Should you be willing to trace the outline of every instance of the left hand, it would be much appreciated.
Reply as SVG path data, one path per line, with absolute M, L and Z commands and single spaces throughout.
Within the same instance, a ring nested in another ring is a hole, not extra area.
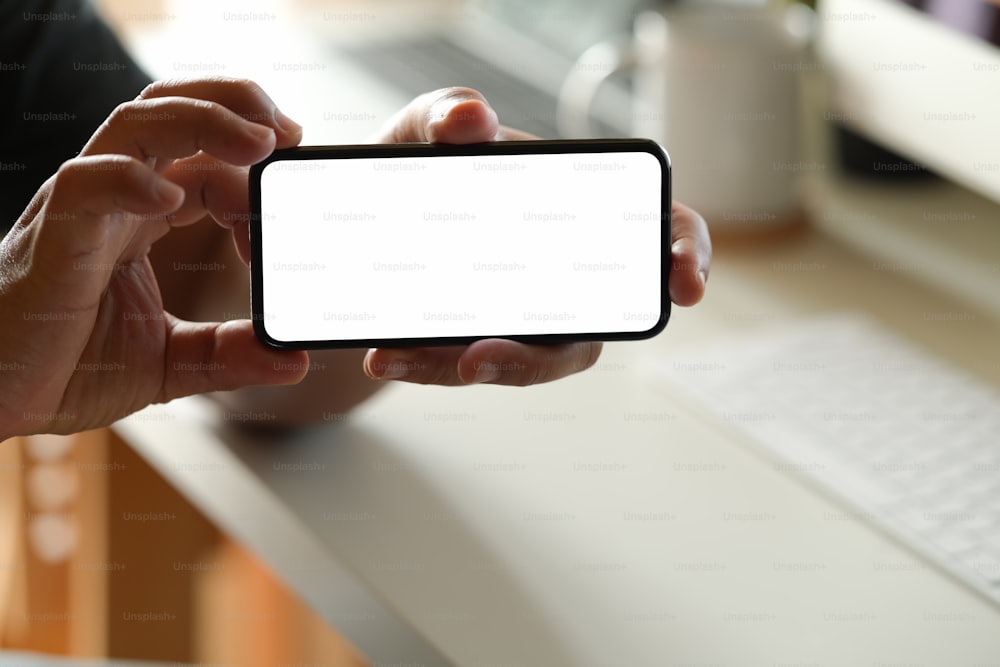
M 364 372 L 373 379 L 394 379 L 423 384 L 456 385 L 483 383 L 523 386 L 556 380 L 591 367 L 601 355 L 602 342 L 587 342 L 553 345 L 529 345 L 502 339 L 485 339 L 466 346 L 396 349 L 370 349 L 364 360 Z M 393 117 L 378 140 L 387 143 L 431 142 L 457 144 L 512 140 L 530 140 L 538 137 L 500 125 L 496 114 L 481 94 L 472 89 L 456 87 L 443 89 L 420 96 Z M 702 299 L 711 259 L 711 246 L 706 223 L 697 212 L 674 202 L 672 221 L 672 263 L 669 285 L 672 302 L 684 306 L 693 305 Z
M 227 212 L 245 207 L 246 167 L 264 158 L 277 147 L 295 145 L 302 131 L 282 115 L 260 88 L 246 81 L 222 78 L 158 82 L 147 87 L 137 99 L 119 105 L 93 135 L 79 156 L 65 162 L 40 188 L 13 230 L 0 241 L 0 357 L 16 370 L 0 383 L 0 438 L 38 433 L 71 433 L 104 426 L 147 405 L 187 395 L 257 385 L 291 384 L 303 379 L 305 353 L 276 353 L 257 342 L 249 320 L 226 322 L 185 321 L 167 310 L 149 259 L 150 249 L 176 228 L 194 224 L 210 212 L 221 221 Z

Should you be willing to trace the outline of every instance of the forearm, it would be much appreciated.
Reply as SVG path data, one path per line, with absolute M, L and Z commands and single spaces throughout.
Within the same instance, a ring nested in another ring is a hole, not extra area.
M 189 227 L 175 230 L 155 245 L 150 256 L 156 273 L 167 310 L 182 318 L 200 321 L 249 319 L 249 272 L 235 251 L 230 233 L 207 219 Z M 228 418 L 275 426 L 313 423 L 336 420 L 382 388 L 384 383 L 372 380 L 364 374 L 362 366 L 365 350 L 310 352 L 309 374 L 300 384 L 286 387 L 252 387 L 212 395 L 229 414 Z

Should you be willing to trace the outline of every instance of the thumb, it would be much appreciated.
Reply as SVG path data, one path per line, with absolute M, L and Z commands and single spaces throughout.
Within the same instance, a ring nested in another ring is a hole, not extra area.
M 278 351 L 265 347 L 254 335 L 251 322 L 247 320 L 237 320 L 221 323 L 199 323 L 184 321 L 168 314 L 168 335 L 166 345 L 164 378 L 158 402 L 166 402 L 179 397 L 208 392 L 231 390 L 250 385 L 284 385 L 297 383 L 305 377 L 310 362 L 306 351 Z
M 500 128 L 497 115 L 481 93 L 471 88 L 453 87 L 436 90 L 417 97 L 391 118 L 376 141 L 384 143 L 400 143 L 423 142 L 461 144 L 485 142 L 494 140 Z

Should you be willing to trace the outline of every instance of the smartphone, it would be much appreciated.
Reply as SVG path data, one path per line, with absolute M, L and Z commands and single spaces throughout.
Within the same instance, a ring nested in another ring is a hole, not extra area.
M 669 317 L 668 275 L 670 264 L 670 161 L 657 143 L 643 138 L 575 141 L 543 140 L 462 145 L 416 144 L 299 147 L 277 151 L 250 169 L 252 314 L 257 336 L 269 346 L 286 349 L 423 346 L 464 344 L 489 337 L 544 344 L 577 341 L 646 339 L 662 331 Z

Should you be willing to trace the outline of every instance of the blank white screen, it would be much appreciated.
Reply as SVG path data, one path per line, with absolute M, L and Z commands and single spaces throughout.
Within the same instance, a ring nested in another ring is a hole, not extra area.
M 661 164 L 653 155 L 641 152 L 603 153 L 286 160 L 269 163 L 261 174 L 261 239 L 264 324 L 269 336 L 284 342 L 552 334 L 644 332 L 661 318 Z

